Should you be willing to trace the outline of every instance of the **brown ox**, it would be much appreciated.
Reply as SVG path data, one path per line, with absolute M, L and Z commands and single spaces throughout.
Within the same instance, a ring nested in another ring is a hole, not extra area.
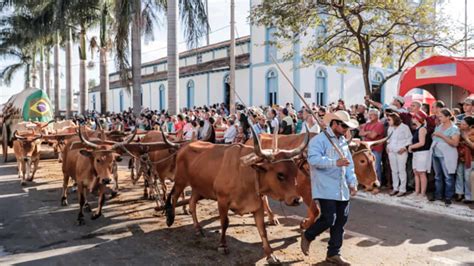
M 50 131 L 50 134 L 58 136 L 49 138 L 49 145 L 53 147 L 54 151 L 54 152 L 58 154 L 58 162 L 62 162 L 62 152 L 64 148 L 65 144 L 65 140 L 71 136 L 76 134 L 77 130 L 77 127 L 72 120 L 62 120 L 64 121 L 53 122 L 51 125 L 52 131 Z
M 144 198 L 154 199 L 158 195 L 164 202 L 166 195 L 166 190 L 165 181 L 166 179 L 174 181 L 174 174 L 176 162 L 176 155 L 180 145 L 170 142 L 163 131 L 149 131 L 142 139 L 140 143 L 144 144 L 158 142 L 163 142 L 168 143 L 169 149 L 155 151 L 147 153 L 141 153 L 131 152 L 129 153 L 138 163 L 136 178 L 132 178 L 133 185 L 136 183 L 142 174 L 145 181 Z M 156 189 L 157 180 L 160 180 L 162 193 L 161 193 Z
M 36 134 L 34 131 L 30 132 L 25 132 L 19 133 L 16 130 L 14 134 L 13 148 L 17 162 L 18 173 L 18 177 L 21 178 L 21 185 L 26 185 L 26 181 L 32 181 L 37 170 L 39 162 L 40 156 L 41 134 Z
M 70 177 L 76 181 L 79 204 L 78 225 L 84 225 L 83 208 L 88 206 L 86 200 L 87 196 L 87 192 L 91 192 L 97 187 L 99 194 L 98 206 L 96 211 L 92 214 L 91 219 L 96 219 L 101 216 L 102 207 L 105 201 L 105 195 L 106 185 L 110 183 L 113 172 L 113 166 L 119 155 L 117 151 L 122 149 L 133 150 L 143 150 L 143 145 L 130 144 L 129 142 L 133 139 L 134 135 L 126 141 L 112 144 L 111 142 L 102 142 L 97 139 L 98 144 L 89 140 L 82 134 L 82 130 L 79 128 L 79 136 L 80 142 L 74 141 L 78 139 L 72 139 L 67 142 L 64 152 L 63 172 L 64 176 L 63 183 L 63 194 L 61 200 L 63 206 L 67 205 L 67 196 L 66 191 L 68 182 Z M 145 150 L 163 149 L 167 147 L 167 143 L 149 143 Z
M 277 258 L 272 254 L 272 250 L 268 242 L 264 221 L 264 211 L 261 196 L 267 195 L 274 199 L 282 201 L 291 206 L 299 204 L 299 196 L 296 190 L 296 176 L 298 169 L 292 158 L 299 156 L 309 142 L 308 136 L 298 149 L 282 151 L 274 153 L 269 150 L 262 150 L 258 137 L 254 137 L 254 147 L 239 144 L 229 145 L 217 145 L 200 141 L 190 143 L 178 151 L 175 178 L 175 183 L 166 203 L 167 226 L 171 226 L 174 221 L 175 214 L 174 210 L 179 196 L 186 186 L 191 186 L 192 190 L 189 206 L 196 232 L 202 234 L 202 230 L 197 219 L 196 208 L 197 201 L 201 199 L 212 199 L 217 201 L 221 225 L 221 234 L 219 251 L 227 253 L 226 232 L 229 224 L 228 213 L 229 209 L 238 214 L 253 213 L 256 225 L 263 243 L 264 252 L 268 262 L 278 262 Z
M 368 190 L 372 190 L 374 186 L 378 186 L 380 185 L 377 179 L 375 164 L 375 158 L 371 150 L 371 146 L 385 142 L 387 138 L 381 140 L 370 142 L 361 141 L 356 143 L 351 143 L 350 147 L 353 158 L 355 171 L 359 184 L 363 185 Z M 313 223 L 319 214 L 319 210 L 313 200 L 311 190 L 311 181 L 309 169 L 309 166 L 306 160 L 301 160 L 299 163 L 300 170 L 297 176 L 297 191 L 302 197 L 304 203 L 308 206 L 307 217 L 302 221 L 301 226 L 302 228 L 307 229 Z M 290 149 L 295 148 L 304 139 L 304 134 L 299 134 L 295 135 L 278 135 L 278 148 Z M 262 146 L 264 148 L 271 148 L 273 144 L 273 135 L 269 134 L 261 134 Z M 270 223 L 277 224 L 278 222 L 268 204 L 268 200 L 264 198 L 265 209 L 268 213 Z M 317 134 L 311 133 L 311 138 Z M 250 144 L 248 140 L 246 145 Z

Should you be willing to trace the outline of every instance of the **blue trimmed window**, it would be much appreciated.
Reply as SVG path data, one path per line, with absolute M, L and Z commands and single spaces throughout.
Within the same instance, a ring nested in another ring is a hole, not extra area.
M 276 38 L 274 34 L 276 32 L 276 28 L 274 27 L 269 27 L 271 28 L 267 28 L 266 32 L 265 51 L 265 61 L 268 62 L 272 62 L 272 55 L 276 60 L 277 58 L 277 48 L 275 44 L 276 40 Z
M 163 84 L 162 83 L 159 87 L 159 108 L 160 110 L 164 110 L 165 108 L 165 88 Z
M 321 69 L 318 69 L 316 73 L 316 80 L 315 97 L 315 101 L 317 105 L 326 105 L 327 89 L 327 74 L 325 70 Z
M 276 71 L 272 69 L 273 70 L 268 71 L 266 75 L 266 82 L 267 90 L 266 88 L 267 94 L 267 105 L 273 106 L 271 105 L 277 104 L 278 100 L 278 76 Z
M 95 112 L 96 108 L 96 96 L 94 93 L 92 96 L 92 101 L 93 109 Z
M 189 80 L 186 87 L 187 95 L 187 106 L 188 108 L 192 108 L 194 105 L 194 91 L 195 87 L 194 82 L 193 80 Z
M 119 106 L 120 112 L 123 112 L 124 108 L 124 95 L 122 89 L 119 93 Z

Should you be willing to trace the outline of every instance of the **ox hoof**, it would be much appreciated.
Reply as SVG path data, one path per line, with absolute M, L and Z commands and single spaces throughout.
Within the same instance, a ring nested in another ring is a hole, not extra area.
M 114 190 L 112 190 L 111 193 L 111 198 L 116 197 L 118 195 L 118 191 Z
M 278 219 L 276 218 L 272 218 L 274 219 L 269 219 L 268 224 L 271 225 L 279 225 L 280 223 Z
M 22 186 L 26 186 L 27 185 L 26 181 L 21 181 L 20 185 Z
M 90 203 L 85 203 L 84 206 L 84 210 L 87 212 L 92 212 L 92 210 L 89 204 Z
M 268 264 L 281 264 L 281 262 L 274 254 L 270 254 L 272 255 L 268 256 L 266 260 Z
M 229 250 L 227 246 L 219 246 L 218 248 L 218 252 L 222 254 L 226 254 L 225 255 L 229 254 Z
M 85 222 L 83 218 L 81 216 L 79 219 L 78 217 L 77 224 L 79 226 L 85 225 Z
M 204 230 L 201 228 L 197 228 L 199 229 L 195 229 L 195 236 L 200 237 L 206 237 L 204 233 Z
M 183 208 L 183 215 L 190 215 L 189 211 L 187 209 Z
M 61 199 L 61 206 L 68 206 L 68 202 L 67 199 L 63 198 L 65 199 Z
M 98 219 L 101 215 L 101 213 L 98 213 L 96 212 L 92 214 L 91 219 L 94 220 Z

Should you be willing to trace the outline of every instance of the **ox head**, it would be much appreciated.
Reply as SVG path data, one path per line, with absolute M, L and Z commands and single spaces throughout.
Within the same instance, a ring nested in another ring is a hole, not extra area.
M 290 206 L 298 205 L 300 202 L 300 197 L 296 188 L 297 182 L 298 166 L 295 161 L 296 159 L 300 157 L 308 144 L 309 140 L 309 134 L 306 133 L 305 138 L 299 147 L 291 150 L 278 150 L 275 141 L 272 149 L 262 149 L 259 137 L 251 125 L 250 129 L 251 129 L 254 142 L 254 153 L 245 156 L 241 158 L 244 165 L 249 165 L 257 171 L 257 183 L 259 192 L 281 201 Z
M 163 141 L 157 142 L 141 142 L 133 143 L 122 145 L 122 149 L 141 164 L 141 166 L 147 175 L 151 175 L 152 169 L 152 163 L 150 159 L 149 154 L 151 152 L 168 149 L 171 153 L 182 146 L 178 143 L 174 143 L 169 141 L 162 127 L 161 132 Z
M 370 190 L 375 187 L 380 187 L 380 182 L 378 181 L 376 169 L 376 159 L 374 155 L 371 150 L 371 147 L 384 143 L 389 137 L 387 137 L 380 140 L 374 141 L 358 141 L 360 142 L 352 141 L 349 147 L 350 147 L 354 164 L 354 170 L 358 180 L 359 184 L 363 184 L 366 189 Z
M 98 140 L 98 143 L 88 140 L 83 134 L 81 127 L 79 127 L 80 147 L 81 147 L 80 154 L 90 159 L 95 175 L 94 183 L 104 184 L 105 185 L 109 184 L 113 176 L 113 167 L 115 162 L 121 160 L 120 156 L 119 151 L 123 145 L 126 145 L 133 141 L 136 132 L 130 137 L 126 140 L 122 142 L 118 142 L 106 141 Z M 91 188 L 95 187 L 93 185 Z
M 20 145 L 21 149 L 21 154 L 16 156 L 18 157 L 22 160 L 26 162 L 31 162 L 31 158 L 36 146 L 37 145 L 38 145 L 37 141 L 42 138 L 42 134 L 38 134 L 33 131 L 32 129 L 31 133 L 21 134 L 20 134 L 16 131 L 15 130 L 14 136 L 18 144 Z

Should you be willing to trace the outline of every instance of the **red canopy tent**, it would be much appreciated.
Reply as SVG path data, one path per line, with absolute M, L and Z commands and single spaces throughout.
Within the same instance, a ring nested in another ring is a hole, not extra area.
M 466 57 L 433 56 L 418 63 L 414 66 L 405 70 L 401 76 L 399 84 L 399 95 L 404 96 L 414 88 L 421 88 L 430 92 L 435 98 L 443 100 L 447 103 L 453 105 L 457 102 L 461 102 L 463 98 L 467 98 L 472 93 L 474 93 L 474 58 Z

